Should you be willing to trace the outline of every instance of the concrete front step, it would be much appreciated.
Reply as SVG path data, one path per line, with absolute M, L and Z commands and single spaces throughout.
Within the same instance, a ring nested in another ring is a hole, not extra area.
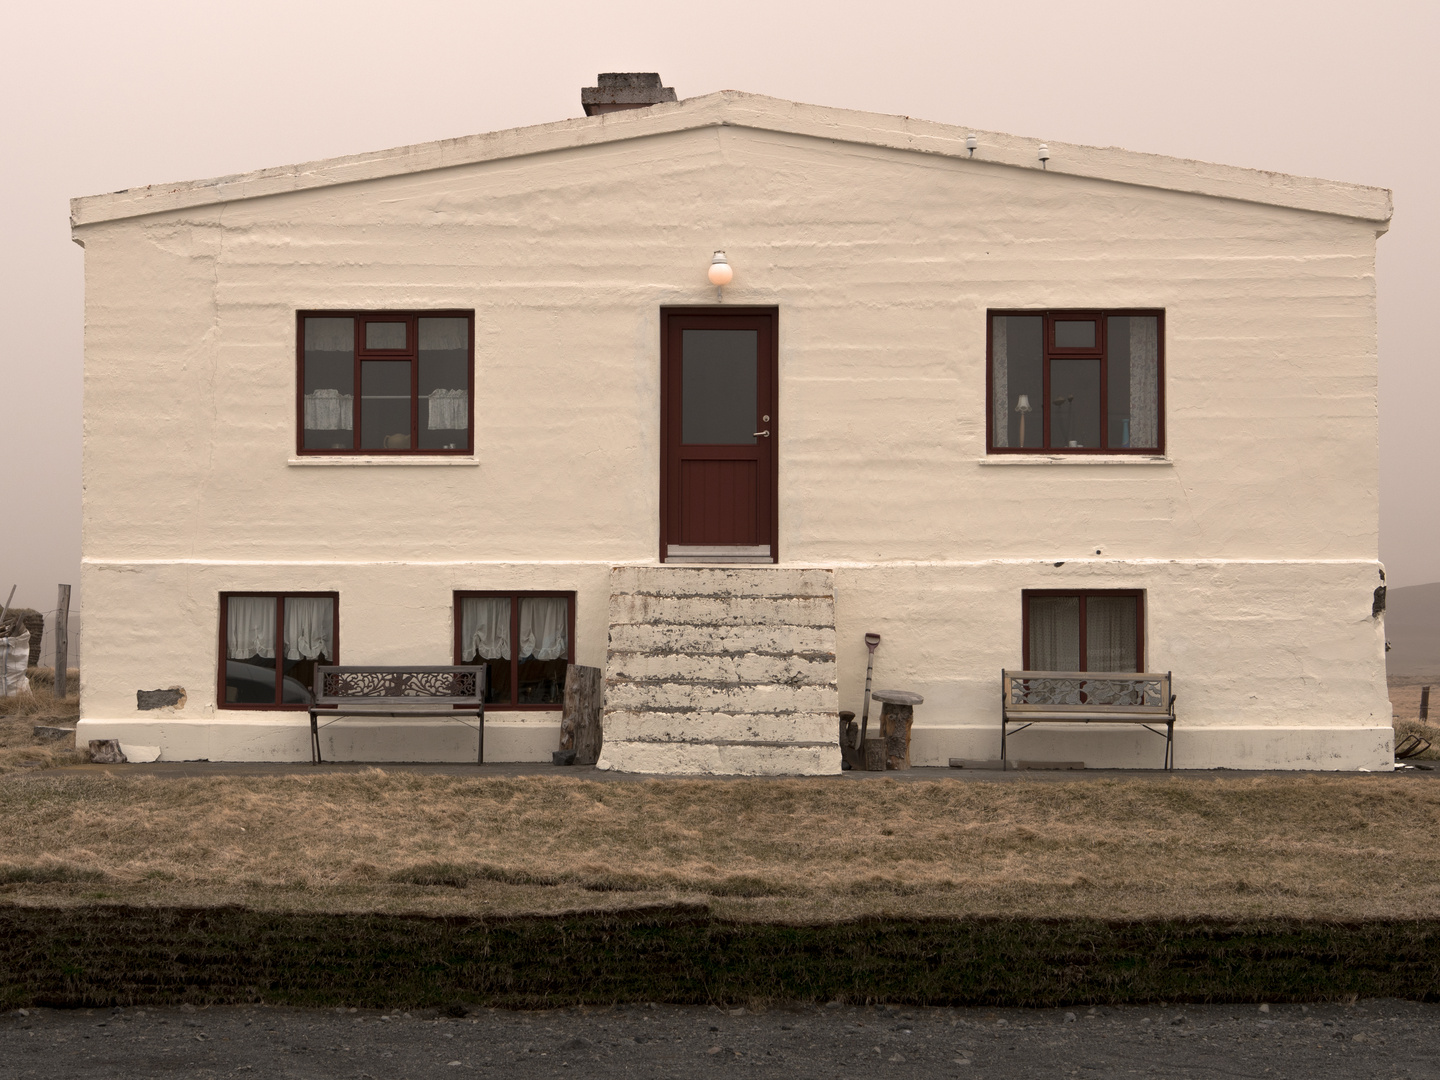
M 773 568 L 617 567 L 611 574 L 610 645 L 606 674 L 605 739 L 600 765 L 625 771 L 682 774 L 729 773 L 756 775 L 839 772 L 833 580 L 831 570 Z

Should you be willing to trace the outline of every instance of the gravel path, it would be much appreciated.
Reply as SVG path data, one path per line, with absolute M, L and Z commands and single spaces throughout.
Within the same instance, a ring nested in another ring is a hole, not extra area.
M 760 1011 L 642 1006 L 521 1013 L 481 1010 L 460 1018 L 429 1011 L 394 1013 L 255 1007 L 11 1011 L 0 1016 L 0 1078 L 240 1077 L 370 1080 L 434 1077 L 693 1077 L 724 1073 L 758 1077 L 942 1077 L 1045 1078 L 1130 1076 L 1176 1078 L 1440 1078 L 1440 1005 L 1368 1000 L 1352 1006 L 1199 1006 L 1074 1010 L 926 1009 L 835 1006 Z

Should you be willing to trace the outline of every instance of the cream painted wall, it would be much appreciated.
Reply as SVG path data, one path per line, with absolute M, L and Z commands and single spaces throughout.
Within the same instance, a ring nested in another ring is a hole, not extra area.
M 657 544 L 659 307 L 716 301 L 703 276 L 712 250 L 725 248 L 737 274 L 723 301 L 780 308 L 780 549 L 783 562 L 836 567 L 842 706 L 858 706 L 866 629 L 885 633 L 879 670 L 928 695 L 919 724 L 997 731 L 998 667 L 1019 665 L 1019 589 L 1066 585 L 1147 587 L 1151 668 L 1174 669 L 1185 726 L 1388 729 L 1381 626 L 1368 616 L 1378 548 L 1374 221 L 781 132 L 710 127 L 79 226 L 87 260 L 84 557 L 87 722 L 136 721 L 134 690 L 185 684 L 185 718 L 213 718 L 218 594 L 223 589 L 339 589 L 345 662 L 446 662 L 452 588 L 577 588 L 579 663 L 603 663 L 606 567 L 655 560 Z M 476 314 L 477 457 L 471 465 L 319 467 L 294 463 L 296 309 L 473 307 Z M 1162 463 L 997 465 L 985 460 L 985 309 L 1065 306 L 1165 308 L 1168 460 Z M 1389 747 L 1379 744 L 1339 763 L 1380 765 Z

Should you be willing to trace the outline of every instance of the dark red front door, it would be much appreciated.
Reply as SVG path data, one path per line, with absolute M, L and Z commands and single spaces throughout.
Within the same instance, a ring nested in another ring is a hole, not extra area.
M 661 558 L 668 562 L 776 562 L 777 505 L 776 460 L 777 425 L 776 312 L 771 309 L 700 310 L 672 309 L 662 311 L 662 377 Z

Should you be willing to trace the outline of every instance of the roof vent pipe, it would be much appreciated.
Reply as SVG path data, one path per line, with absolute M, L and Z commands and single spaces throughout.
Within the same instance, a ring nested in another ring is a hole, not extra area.
M 599 73 L 596 87 L 581 88 L 582 105 L 587 116 L 618 111 L 641 108 L 660 103 L 677 101 L 677 97 L 673 88 L 662 86 L 659 73 Z

